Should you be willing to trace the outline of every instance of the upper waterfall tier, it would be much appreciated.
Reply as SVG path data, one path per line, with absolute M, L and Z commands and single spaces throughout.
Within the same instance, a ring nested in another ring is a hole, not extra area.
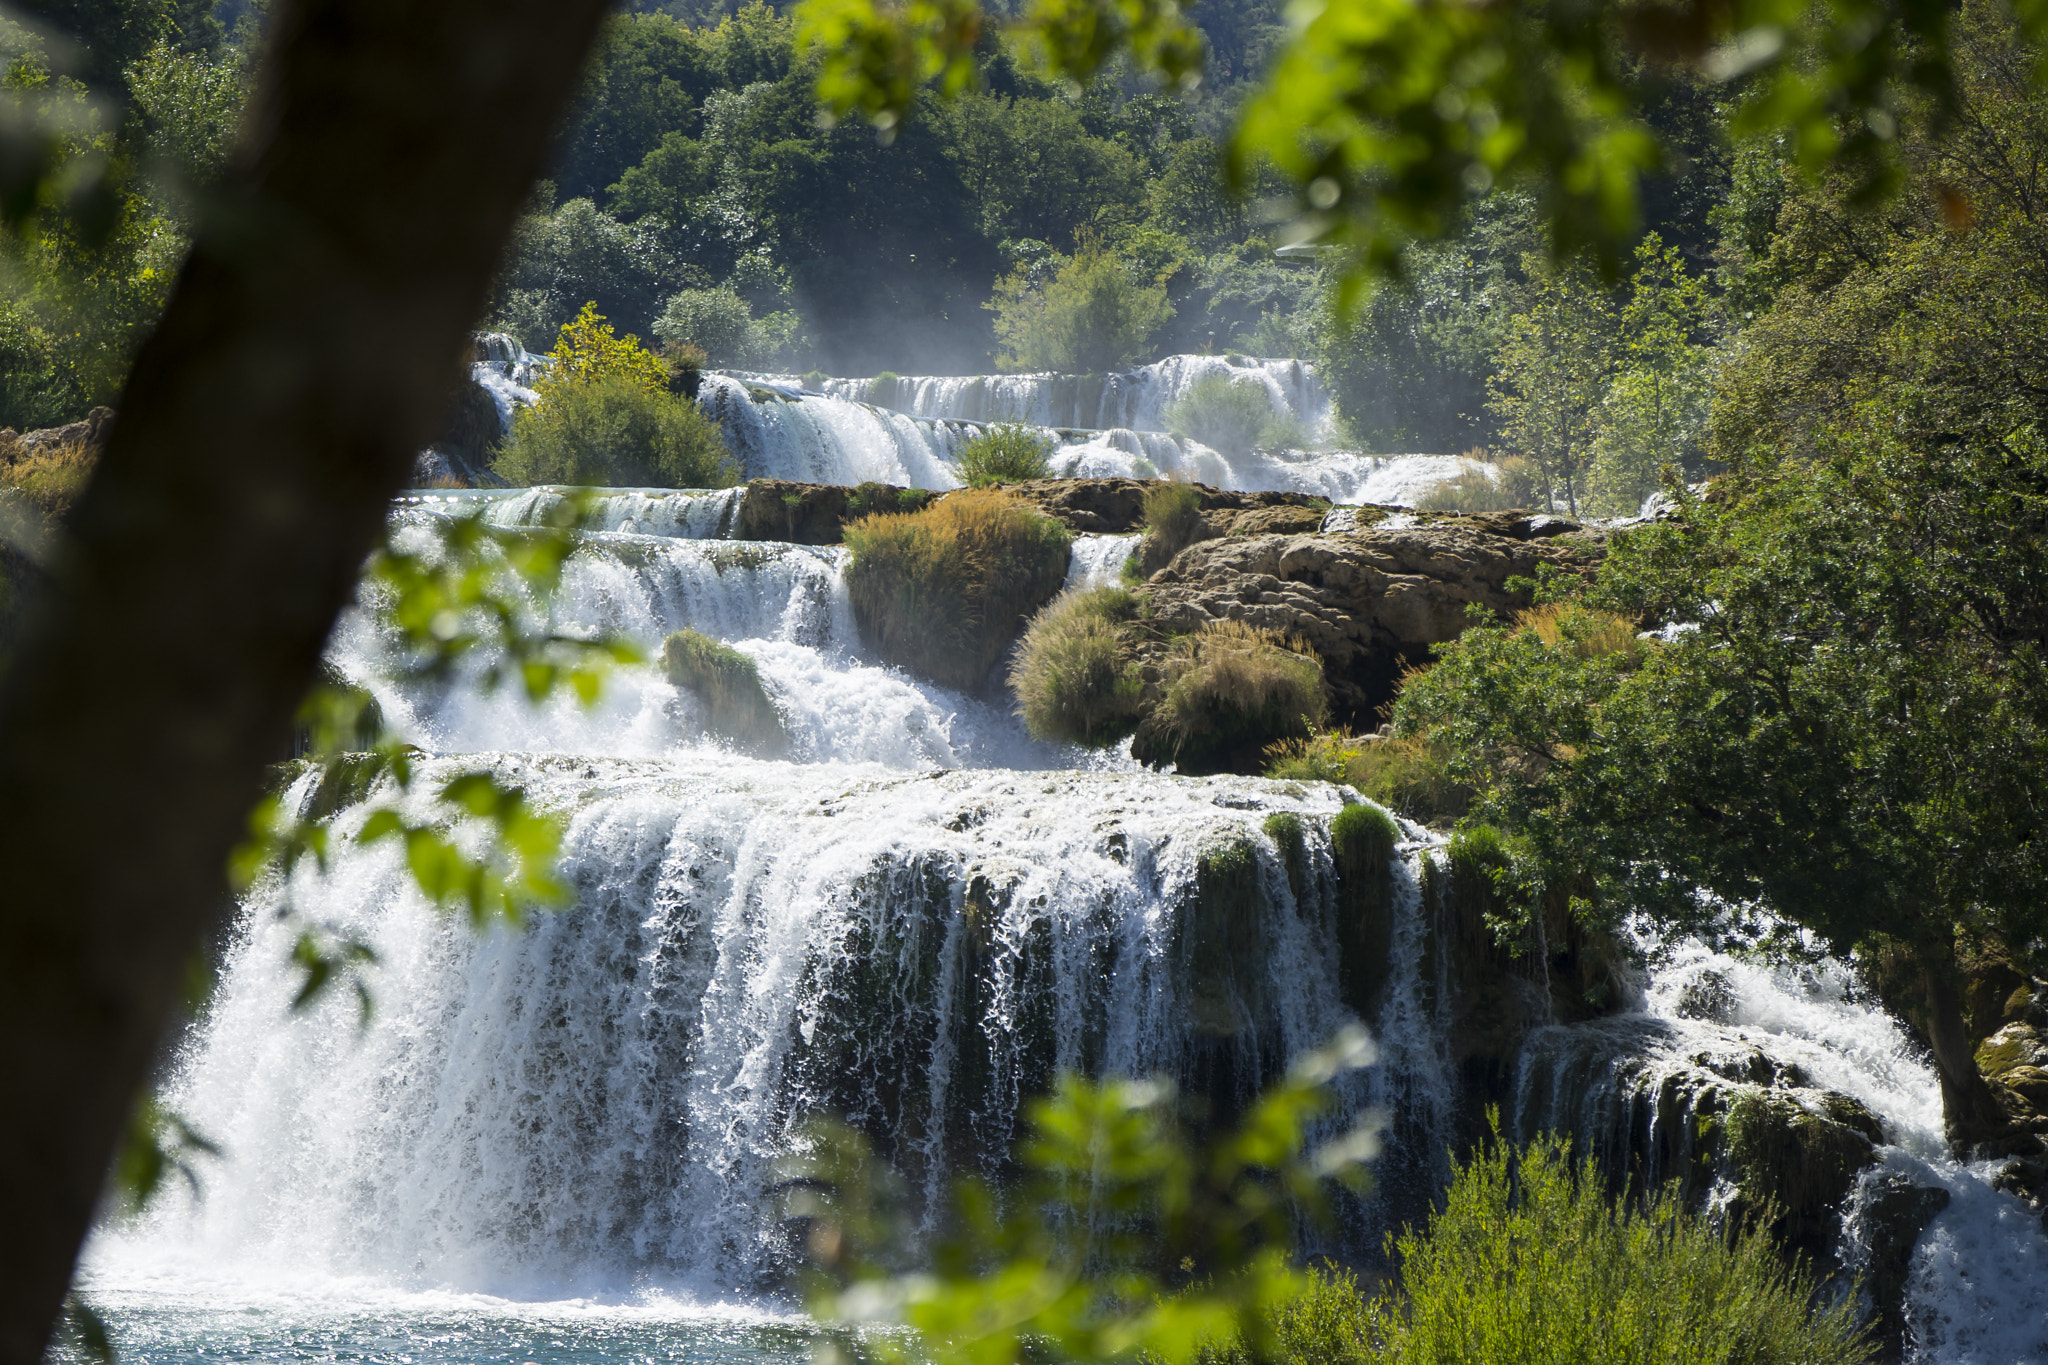
M 827 380 L 824 391 L 830 395 L 888 407 L 918 418 L 990 423 L 1019 423 L 1051 428 L 1124 429 L 1149 432 L 1167 431 L 1167 408 L 1205 376 L 1251 381 L 1264 387 L 1276 415 L 1290 416 L 1311 441 L 1328 436 L 1331 416 L 1329 396 L 1310 365 L 1294 359 L 1259 359 L 1236 356 L 1177 355 L 1133 369 L 1101 375 L 1037 373 L 967 376 L 914 376 Z

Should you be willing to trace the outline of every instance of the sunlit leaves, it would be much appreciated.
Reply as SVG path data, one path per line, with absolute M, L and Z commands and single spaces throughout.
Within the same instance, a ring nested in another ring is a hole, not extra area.
M 1093 79 L 1116 55 L 1127 55 L 1137 70 L 1158 75 L 1171 88 L 1192 88 L 1201 78 L 1206 51 L 1201 33 L 1188 23 L 1177 0 L 1035 0 L 1022 23 L 1022 33 L 1047 73 L 1082 85 Z
M 877 3 L 873 0 L 806 0 L 796 9 L 798 47 L 816 46 L 825 53 L 816 88 L 819 101 L 837 119 L 857 112 L 888 138 L 909 116 L 919 91 L 935 79 L 948 96 L 971 89 L 980 83 L 974 53 L 985 19 L 974 0 L 914 0 L 901 8 Z
M 898 1183 L 857 1132 L 839 1125 L 814 1125 L 783 1202 L 823 1274 L 812 1290 L 814 1312 L 841 1324 L 893 1323 L 915 1328 L 922 1357 L 943 1365 L 1010 1365 L 1049 1346 L 1060 1359 L 1146 1358 L 1175 1365 L 1191 1359 L 1203 1344 L 1237 1337 L 1259 1344 L 1274 1306 L 1300 1295 L 1307 1281 L 1287 1257 L 1296 1217 L 1321 1215 L 1327 1181 L 1364 1188 L 1363 1164 L 1376 1152 L 1376 1118 L 1308 1152 L 1312 1127 L 1330 1110 L 1332 1081 L 1373 1059 L 1371 1042 L 1355 1027 L 1304 1060 L 1259 1099 L 1237 1127 L 1204 1144 L 1190 1141 L 1176 1118 L 1178 1098 L 1170 1082 L 1066 1077 L 1027 1110 L 1028 1132 L 1017 1153 L 1025 1179 L 1003 1195 L 976 1179 L 960 1183 L 926 1273 L 890 1274 L 885 1268 L 902 1254 L 909 1221 L 892 1207 Z M 900 1337 L 884 1335 L 845 1344 L 859 1353 L 900 1360 L 914 1354 Z
M 220 1156 L 219 1148 L 176 1113 L 163 1106 L 152 1096 L 145 1095 L 136 1105 L 116 1154 L 111 1176 L 114 1196 L 123 1209 L 132 1213 L 144 1207 L 171 1177 L 183 1179 L 196 1195 L 201 1187 L 196 1162 Z

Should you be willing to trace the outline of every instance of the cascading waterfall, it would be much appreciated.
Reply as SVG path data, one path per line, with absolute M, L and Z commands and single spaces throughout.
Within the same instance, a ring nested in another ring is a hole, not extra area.
M 102 1232 L 84 1265 L 87 1289 L 171 1357 L 278 1329 L 214 1317 L 217 1302 L 397 1303 L 397 1330 L 520 1342 L 495 1356 L 548 1362 L 608 1353 L 666 1358 L 676 1319 L 752 1322 L 787 1258 L 769 1191 L 794 1124 L 813 1112 L 854 1118 L 928 1197 L 953 1173 L 996 1170 L 1016 1135 L 1021 1102 L 1059 1069 L 1176 1076 L 1226 1110 L 1354 1016 L 1335 945 L 1340 892 L 1325 825 L 1346 797 L 1322 784 L 1151 775 L 1128 758 L 1034 741 L 1003 708 L 912 678 L 867 656 L 850 615 L 839 548 L 734 541 L 735 491 L 612 490 L 598 497 L 547 610 L 559 631 L 625 633 L 655 659 L 665 634 L 689 626 L 748 654 L 791 739 L 789 762 L 739 757 L 707 731 L 696 701 L 651 662 L 618 668 L 597 707 L 480 694 L 471 676 L 396 684 L 392 641 L 369 610 L 347 613 L 329 645 L 332 662 L 376 693 L 388 724 L 423 750 L 416 789 L 485 766 L 567 820 L 563 867 L 575 904 L 479 933 L 423 904 L 394 846 L 347 839 L 390 790 L 359 793 L 336 813 L 304 778 L 286 800 L 336 823 L 330 864 L 253 893 L 166 1089 L 168 1102 L 225 1150 L 197 1202 L 174 1189 L 142 1224 Z M 2018 1361 L 2048 1353 L 2048 1243 L 2019 1203 L 1943 1152 L 1937 1092 L 1925 1063 L 1840 966 L 1777 972 L 1681 943 L 1663 950 L 1634 1013 L 1531 1033 L 1514 1065 L 1510 1130 L 1562 1127 L 1590 1138 L 1669 1122 L 1651 1098 L 1680 1070 L 1755 1068 L 1862 1100 L 1886 1125 L 1875 1182 L 1895 1174 L 1951 1193 L 1912 1257 L 1907 1314 L 1927 1361 Z M 1422 892 L 1431 839 L 1409 828 L 1386 886 L 1385 987 L 1367 1013 L 1381 1060 L 1349 1083 L 1333 1125 L 1378 1112 L 1388 1123 L 1378 1198 L 1332 1250 L 1372 1251 L 1388 1218 L 1414 1216 L 1443 1176 L 1445 1143 L 1470 1119 L 1446 1041 L 1456 1020 L 1441 926 Z M 834 398 L 757 398 L 732 380 L 725 401 L 765 410 L 761 450 L 826 452 L 821 431 L 867 432 L 865 449 L 910 471 L 909 435 L 954 429 Z M 292 1014 L 294 911 L 372 946 L 375 1010 L 366 1025 L 342 993 Z M 507 529 L 549 523 L 566 495 L 530 489 L 412 495 L 394 513 L 401 539 L 423 535 L 429 518 L 475 510 Z M 1115 582 L 1135 536 L 1077 536 L 1067 586 Z M 1292 863 L 1265 828 L 1277 813 L 1299 818 L 1304 842 Z M 770 1345 L 748 1342 L 732 1359 L 794 1361 L 804 1343 Z M 1675 1135 L 1658 1129 L 1635 1146 L 1683 1160 Z M 360 1335 L 362 1318 L 287 1318 Z M 1848 1205 L 1846 1246 L 1856 1248 L 1861 1193 Z M 561 1330 L 557 1354 L 527 1343 Z

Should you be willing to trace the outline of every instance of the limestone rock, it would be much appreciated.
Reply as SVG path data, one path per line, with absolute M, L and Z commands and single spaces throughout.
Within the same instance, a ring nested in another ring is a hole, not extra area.
M 1237 619 L 1304 639 L 1322 657 L 1336 715 L 1354 724 L 1366 724 L 1391 697 L 1403 670 L 1426 659 L 1430 647 L 1455 639 L 1469 624 L 1467 610 L 1473 603 L 1503 616 L 1530 605 L 1527 594 L 1508 588 L 1508 579 L 1533 576 L 1541 563 L 1581 572 L 1592 567 L 1593 556 L 1564 536 L 1526 538 L 1532 518 L 1515 514 L 1490 514 L 1393 529 L 1374 527 L 1347 535 L 1265 534 L 1220 537 L 1192 544 L 1149 580 L 1145 590 L 1154 622 L 1165 633 L 1191 632 L 1214 620 Z
M 91 409 L 82 420 L 61 426 L 16 433 L 11 430 L 0 431 L 0 459 L 18 458 L 42 450 L 69 445 L 102 447 L 110 435 L 116 415 L 113 408 L 102 406 Z
M 1124 534 L 1143 529 L 1143 503 L 1146 492 L 1158 482 L 1123 478 L 1067 479 L 1054 478 L 1005 484 L 1004 488 L 1079 534 Z M 1306 512 L 1313 510 L 1319 526 L 1325 501 L 1305 494 L 1289 492 L 1243 492 L 1193 484 L 1204 512 L 1238 513 L 1279 508 L 1297 509 L 1292 525 L 1307 526 Z M 1222 526 L 1216 534 L 1231 534 L 1230 526 Z
M 849 487 L 770 479 L 750 480 L 738 508 L 736 538 L 750 540 L 780 541 L 810 545 L 839 544 L 844 523 L 878 512 L 905 512 L 919 509 L 938 495 L 927 491 L 874 483 Z

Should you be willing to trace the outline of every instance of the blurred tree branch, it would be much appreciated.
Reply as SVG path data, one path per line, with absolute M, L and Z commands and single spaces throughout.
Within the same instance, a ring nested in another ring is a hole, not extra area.
M 315 670 L 320 648 L 382 528 L 385 506 L 434 428 L 463 339 L 605 10 L 599 0 L 299 0 L 280 9 L 241 158 L 202 220 L 172 303 L 133 367 L 109 449 L 49 565 L 51 579 L 0 692 L 0 858 L 9 879 L 0 914 L 0 1087 L 16 1120 L 0 1130 L 0 1196 L 11 1234 L 0 1254 L 0 1365 L 34 1365 L 41 1357 L 116 1148 L 179 994 L 187 960 L 229 903 L 225 863 Z

